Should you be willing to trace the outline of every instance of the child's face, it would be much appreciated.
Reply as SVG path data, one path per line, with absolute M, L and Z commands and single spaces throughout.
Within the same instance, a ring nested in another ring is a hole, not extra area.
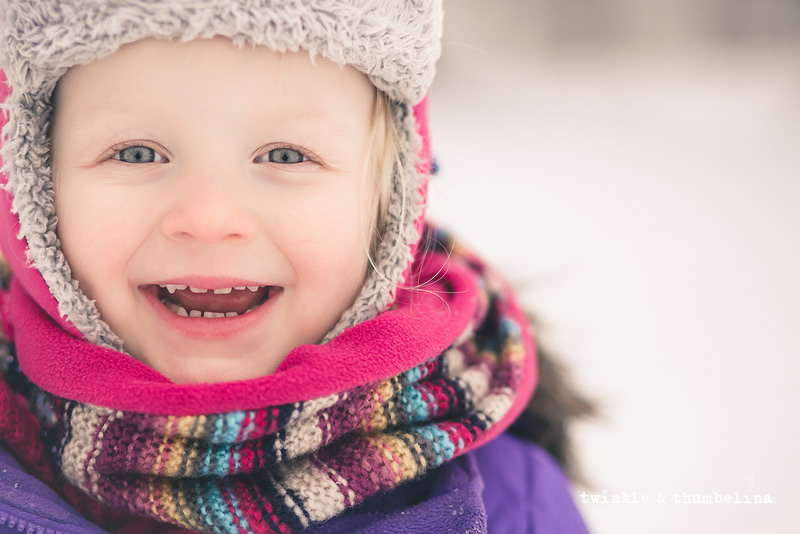
M 318 58 L 313 65 L 305 53 L 281 55 L 262 47 L 240 49 L 224 38 L 181 43 L 147 40 L 132 44 L 103 59 L 70 70 L 59 85 L 53 130 L 58 236 L 75 278 L 134 356 L 177 382 L 223 381 L 252 378 L 272 372 L 292 348 L 320 340 L 359 293 L 365 272 L 372 176 L 366 177 L 375 89 L 362 74 Z

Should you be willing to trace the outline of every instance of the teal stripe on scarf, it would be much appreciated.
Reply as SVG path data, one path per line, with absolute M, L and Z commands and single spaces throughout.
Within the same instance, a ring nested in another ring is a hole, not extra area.
M 207 498 L 214 517 L 223 528 L 225 532 L 234 533 L 238 533 L 239 530 L 230 514 L 228 505 L 230 501 L 223 495 L 218 485 L 222 479 L 218 479 L 208 485 L 209 492 Z
M 243 421 L 245 416 L 244 412 L 234 412 L 225 414 L 218 419 L 224 419 L 223 429 L 224 429 L 220 437 L 221 443 L 231 443 L 235 442 L 239 435 Z
M 428 406 L 418 389 L 412 385 L 410 385 L 403 389 L 403 395 L 406 400 L 406 410 L 409 418 L 409 422 L 418 422 L 427 420 L 429 415 Z

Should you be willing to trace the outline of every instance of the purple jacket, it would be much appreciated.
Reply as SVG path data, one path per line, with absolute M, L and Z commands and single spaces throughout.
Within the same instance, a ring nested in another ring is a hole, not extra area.
M 569 484 L 561 470 L 543 449 L 504 433 L 486 446 L 453 461 L 434 471 L 424 478 L 401 487 L 391 493 L 375 497 L 355 509 L 306 531 L 313 534 L 352 533 L 421 533 L 425 532 L 484 533 L 580 534 L 588 532 L 570 495 Z M 105 532 L 80 516 L 45 485 L 26 473 L 8 452 L 0 447 L 0 534 L 25 532 L 29 533 L 98 534 Z

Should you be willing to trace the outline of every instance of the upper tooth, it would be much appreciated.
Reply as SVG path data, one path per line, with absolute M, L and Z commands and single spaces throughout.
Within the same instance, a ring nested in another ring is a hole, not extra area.
M 187 288 L 193 293 L 200 294 L 207 293 L 210 289 L 198 288 L 180 284 L 166 284 L 159 287 L 165 288 L 171 295 L 177 291 L 186 290 Z M 234 289 L 239 291 L 247 289 L 252 292 L 257 292 L 261 286 L 255 285 L 253 286 L 237 286 L 225 288 L 217 288 L 212 290 L 214 294 L 230 294 Z

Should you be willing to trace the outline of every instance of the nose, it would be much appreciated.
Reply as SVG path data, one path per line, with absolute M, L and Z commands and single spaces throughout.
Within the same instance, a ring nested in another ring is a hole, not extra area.
M 207 243 L 246 241 L 252 239 L 256 234 L 258 224 L 255 213 L 248 205 L 248 195 L 243 186 L 244 178 L 236 176 L 230 172 L 221 171 L 197 170 L 193 172 L 188 170 L 180 176 L 175 178 L 170 194 L 169 205 L 162 219 L 161 227 L 163 232 L 169 239 L 185 241 L 189 240 Z

